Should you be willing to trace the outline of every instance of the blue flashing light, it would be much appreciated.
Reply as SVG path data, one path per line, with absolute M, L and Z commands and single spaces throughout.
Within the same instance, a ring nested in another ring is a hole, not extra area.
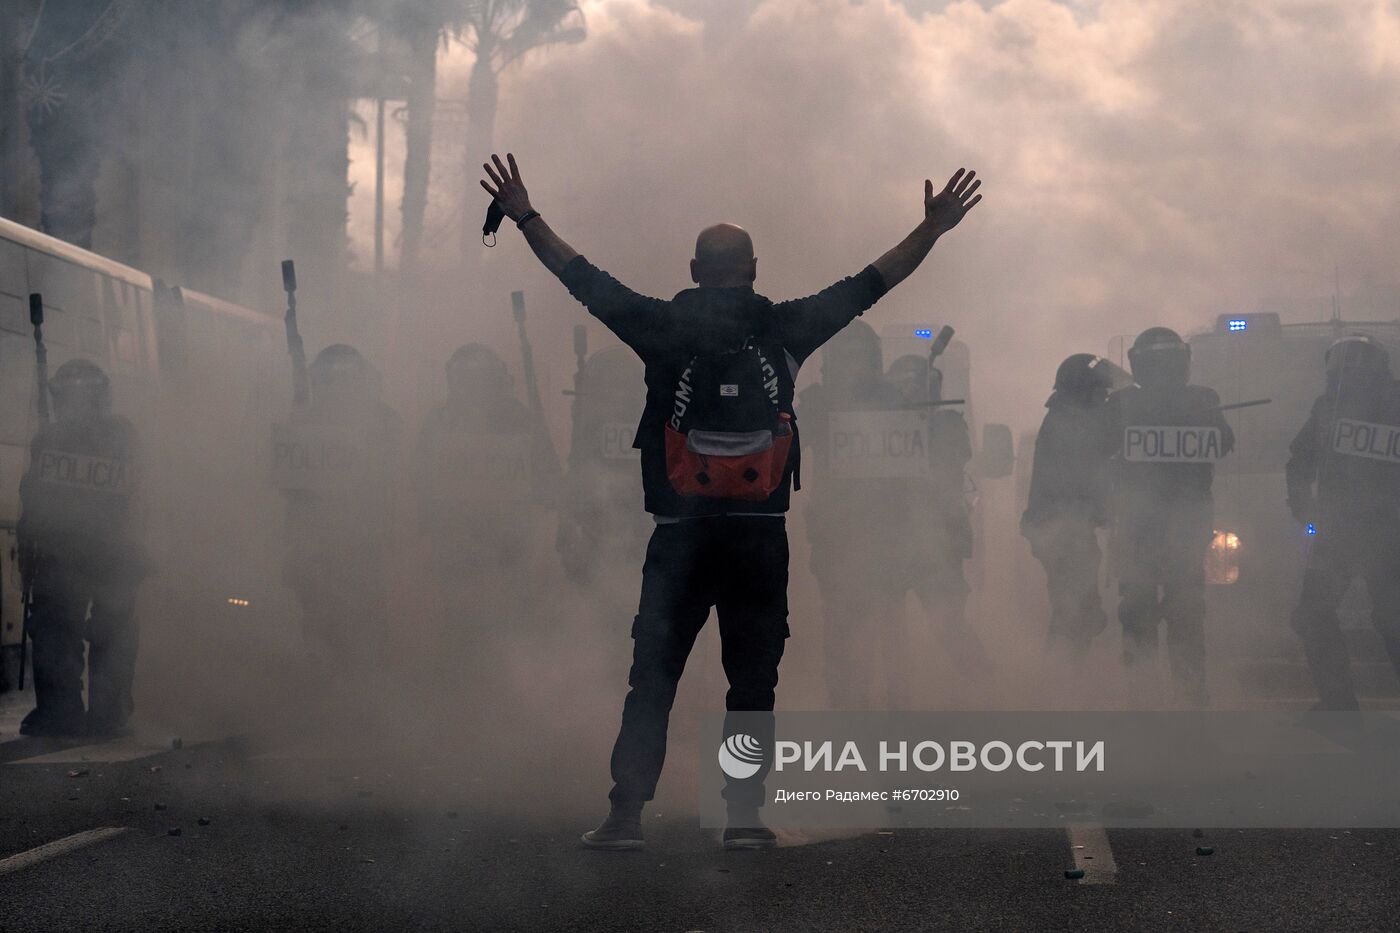
M 1306 526 L 1306 534 L 1310 536 L 1315 536 L 1317 532 L 1315 525 L 1312 523 L 1308 523 Z
M 923 339 L 931 339 L 933 335 L 933 330 L 926 328 L 919 328 L 914 331 L 914 335 L 918 338 Z
M 1229 332 L 1243 332 L 1247 330 L 1248 325 L 1248 321 L 1244 319 L 1233 319 L 1228 321 L 1227 326 Z

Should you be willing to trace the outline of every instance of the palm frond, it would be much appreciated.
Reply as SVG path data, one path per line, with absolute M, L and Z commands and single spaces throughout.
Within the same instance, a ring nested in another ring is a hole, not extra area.
M 501 68 L 509 64 L 527 52 L 553 44 L 582 42 L 587 34 L 580 5 L 570 0 L 528 0 L 523 5 L 522 14 L 517 24 L 501 41 Z

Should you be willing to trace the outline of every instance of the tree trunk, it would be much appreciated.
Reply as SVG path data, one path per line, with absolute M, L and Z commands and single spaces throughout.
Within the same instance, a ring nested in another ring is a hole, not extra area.
M 19 101 L 20 42 L 23 38 L 21 11 L 11 4 L 0 4 L 0 216 L 15 219 L 19 216 L 21 198 L 20 181 L 23 174 L 21 168 L 25 155 L 23 143 L 20 138 L 22 117 Z
M 67 89 L 68 96 L 56 106 L 31 105 L 27 113 L 32 146 L 38 159 L 40 187 L 40 230 L 85 249 L 91 249 L 97 202 L 96 184 L 101 165 L 100 128 L 91 95 L 96 89 L 70 84 Z
M 401 279 L 411 282 L 417 271 L 428 196 L 431 165 L 432 126 L 436 89 L 436 59 L 440 33 L 435 26 L 419 26 L 408 38 L 412 71 L 410 78 L 407 103 L 406 144 L 402 206 L 402 231 L 399 271 Z
M 24 53 L 23 43 L 29 40 L 38 6 L 37 0 L 0 0 L 0 216 L 29 225 L 37 225 L 36 158 L 30 146 L 21 92 L 21 81 Z
M 478 183 L 482 176 L 481 165 L 489 160 L 492 148 L 498 100 L 499 85 L 493 62 L 494 48 L 484 40 L 478 44 L 477 60 L 472 70 L 468 92 L 468 119 L 465 137 L 464 170 L 465 174 L 462 210 L 462 233 L 461 242 L 463 257 L 470 265 L 479 248 L 481 223 L 484 212 L 484 195 Z

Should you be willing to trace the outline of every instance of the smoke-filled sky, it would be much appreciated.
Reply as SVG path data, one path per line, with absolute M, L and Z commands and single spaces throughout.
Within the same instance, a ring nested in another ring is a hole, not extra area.
M 595 0 L 585 3 L 587 41 L 545 50 L 503 75 L 496 146 L 516 152 L 537 208 L 581 251 L 639 290 L 666 296 L 688 284 L 686 263 L 699 228 L 724 219 L 750 228 L 760 257 L 758 288 L 776 299 L 811 292 L 873 260 L 918 222 L 923 177 L 939 181 L 964 164 L 986 176 L 986 199 L 916 275 L 873 311 L 874 322 L 951 322 L 972 348 L 982 418 L 1032 426 L 1058 360 L 1075 351 L 1105 352 L 1111 338 L 1159 323 L 1195 330 L 1226 311 L 1281 310 L 1289 321 L 1328 315 L 1336 276 L 1346 317 L 1400 316 L 1400 198 L 1400 4 L 1391 0 L 1133 0 L 932 2 L 880 0 Z M 488 261 L 488 279 L 543 294 L 553 286 L 509 227 Z M 439 96 L 463 99 L 471 53 L 457 44 L 444 51 Z M 438 139 L 434 186 L 440 214 L 453 210 L 462 175 Z

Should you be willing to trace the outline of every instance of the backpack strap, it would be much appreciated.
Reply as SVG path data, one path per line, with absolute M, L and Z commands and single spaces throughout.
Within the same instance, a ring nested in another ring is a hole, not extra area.
M 800 430 L 794 417 L 791 423 L 793 432 L 793 482 L 792 488 L 794 492 L 801 490 L 801 471 L 802 449 L 800 438 Z
M 792 488 L 794 492 L 801 490 L 801 478 L 802 446 L 800 438 L 800 429 L 794 412 L 790 422 L 793 433 L 793 440 L 792 444 L 793 454 Z M 796 381 L 800 365 L 799 361 L 795 357 L 786 347 L 781 347 L 788 373 L 789 379 L 793 389 L 793 406 L 795 410 L 796 392 Z

